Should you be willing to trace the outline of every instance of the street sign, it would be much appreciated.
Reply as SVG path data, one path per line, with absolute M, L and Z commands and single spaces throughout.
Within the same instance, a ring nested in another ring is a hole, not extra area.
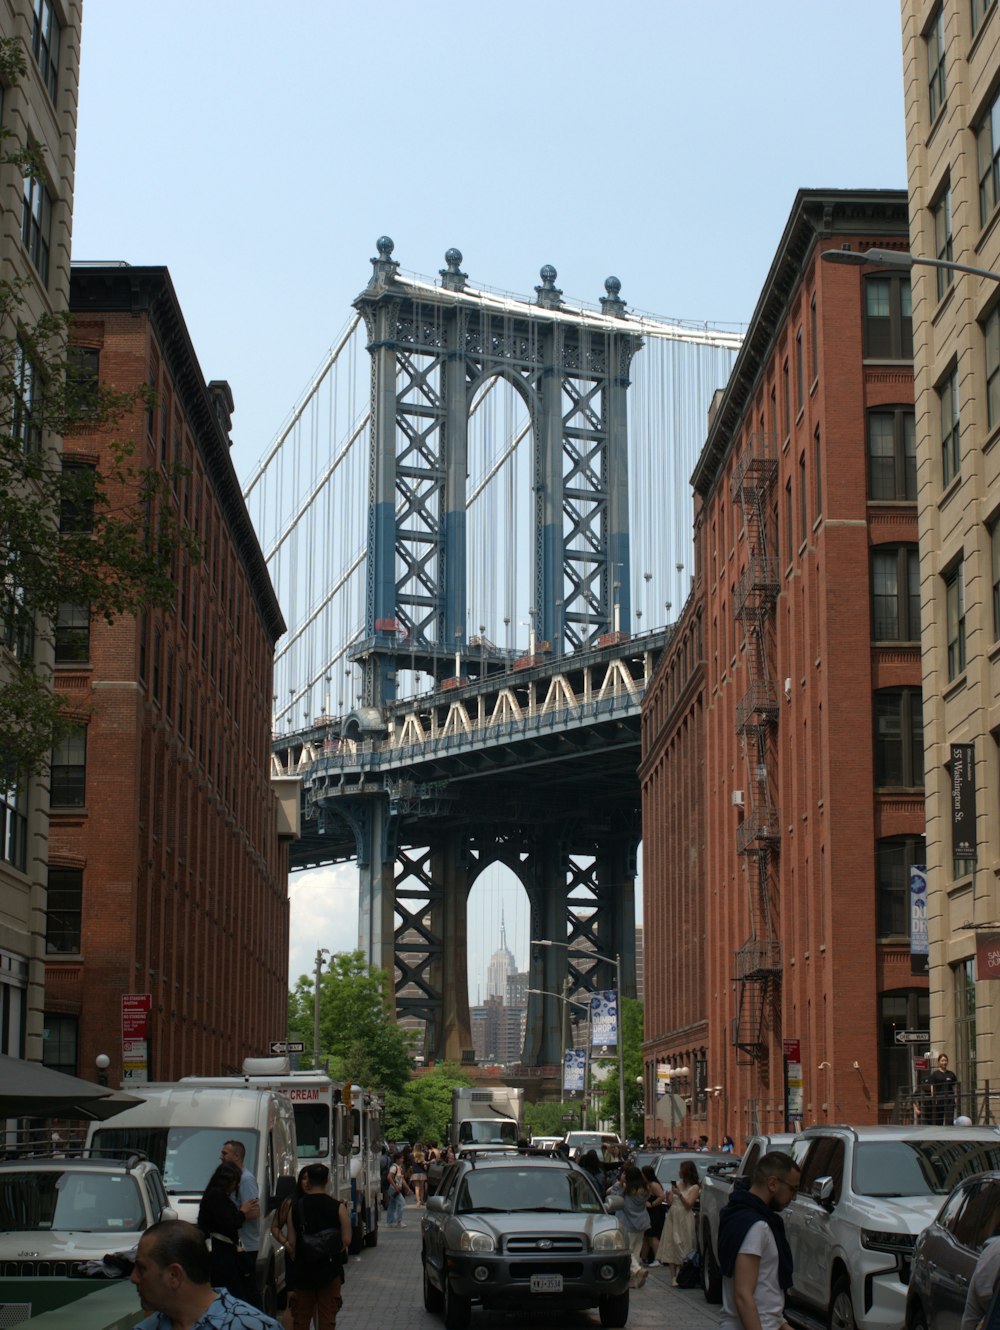
M 671 1130 L 680 1126 L 686 1117 L 687 1109 L 685 1102 L 680 1096 L 674 1093 L 666 1093 L 658 1098 L 655 1116 L 657 1122 Z
M 929 1031 L 910 1030 L 897 1030 L 895 1033 L 895 1043 L 906 1045 L 913 1044 L 930 1044 L 930 1035 Z
M 305 1050 L 305 1045 L 303 1041 L 271 1041 L 269 1044 L 269 1052 L 274 1055 L 283 1054 L 302 1054 Z
M 574 1114 L 565 1114 L 561 1116 L 564 1123 L 571 1124 L 577 1120 L 577 1116 Z

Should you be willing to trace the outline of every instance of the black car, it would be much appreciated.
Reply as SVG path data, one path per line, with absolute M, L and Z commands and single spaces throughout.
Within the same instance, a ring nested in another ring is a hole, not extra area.
M 964 1179 L 954 1188 L 935 1219 L 918 1237 L 915 1245 L 907 1292 L 905 1324 L 908 1330 L 959 1330 L 972 1273 L 986 1241 L 1000 1236 L 1000 1172 L 986 1172 Z
M 488 1309 L 531 1311 L 535 1319 L 557 1311 L 598 1308 L 603 1327 L 622 1327 L 628 1322 L 630 1257 L 625 1238 L 611 1210 L 622 1205 L 617 1198 L 606 1205 L 588 1174 L 575 1164 L 557 1157 L 525 1154 L 495 1155 L 462 1159 L 446 1167 L 437 1196 L 429 1198 L 421 1225 L 424 1303 L 429 1312 L 443 1312 L 446 1330 L 467 1330 L 474 1302 Z

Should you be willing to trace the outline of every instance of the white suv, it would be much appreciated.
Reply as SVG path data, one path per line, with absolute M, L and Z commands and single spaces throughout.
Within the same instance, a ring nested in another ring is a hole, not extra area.
M 956 1182 L 975 1173 L 1000 1168 L 1000 1133 L 991 1128 L 876 1126 L 825 1126 L 808 1128 L 790 1147 L 802 1173 L 798 1194 L 782 1214 L 794 1259 L 793 1284 L 786 1299 L 789 1318 L 811 1324 L 818 1321 L 832 1330 L 897 1330 L 904 1322 L 906 1292 L 915 1238 L 933 1219 Z
M 147 1160 L 133 1157 L 127 1160 L 35 1157 L 0 1161 L 0 1272 L 4 1277 L 25 1276 L 40 1277 L 76 1274 L 83 1263 L 101 1260 L 111 1253 L 132 1251 L 145 1229 L 161 1219 L 177 1217 L 168 1201 L 159 1169 Z

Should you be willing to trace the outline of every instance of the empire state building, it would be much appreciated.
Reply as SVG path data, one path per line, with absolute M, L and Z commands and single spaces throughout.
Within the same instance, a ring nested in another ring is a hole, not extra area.
M 487 973 L 487 998 L 499 998 L 502 1003 L 507 1004 L 507 983 L 509 976 L 515 973 L 515 958 L 506 945 L 505 922 L 501 915 L 500 946 L 493 954 L 488 964 Z

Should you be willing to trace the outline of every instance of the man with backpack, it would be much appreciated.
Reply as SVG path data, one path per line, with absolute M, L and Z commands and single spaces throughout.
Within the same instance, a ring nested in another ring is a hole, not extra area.
M 316 1163 L 305 1168 L 299 1184 L 303 1194 L 293 1201 L 289 1217 L 294 1246 L 294 1292 L 291 1299 L 293 1330 L 307 1330 L 315 1314 L 317 1330 L 335 1330 L 337 1314 L 342 1304 L 341 1294 L 346 1254 L 351 1238 L 351 1227 L 347 1207 L 326 1193 L 330 1175 L 327 1165 Z

